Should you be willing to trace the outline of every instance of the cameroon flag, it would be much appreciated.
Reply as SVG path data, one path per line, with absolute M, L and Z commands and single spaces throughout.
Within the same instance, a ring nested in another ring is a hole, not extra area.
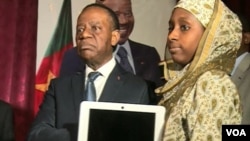
M 71 2 L 71 1 L 72 0 L 64 0 L 63 3 L 58 20 L 57 25 L 51 40 L 48 46 L 45 54 L 43 59 L 42 60 L 39 68 L 36 75 L 35 95 L 34 104 L 34 113 L 36 114 L 43 99 L 45 91 L 47 90 L 49 84 L 51 79 L 56 77 L 59 75 L 61 62 L 65 51 L 68 49 L 73 47 L 72 26 Z

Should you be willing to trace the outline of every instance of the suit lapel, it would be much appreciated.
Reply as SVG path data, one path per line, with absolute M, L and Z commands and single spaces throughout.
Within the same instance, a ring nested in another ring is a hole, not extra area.
M 143 61 L 146 61 L 142 59 L 140 50 L 137 49 L 140 48 L 136 43 L 130 40 L 129 39 L 129 43 L 131 50 L 131 52 L 133 57 L 134 65 L 136 73 L 137 76 L 139 72 L 141 72 L 143 71 L 139 69 L 144 68 L 140 66 L 146 63 Z
M 118 64 L 118 62 L 108 78 L 103 90 L 103 91 L 100 98 L 99 97 L 99 101 L 114 101 L 116 96 L 120 93 L 118 93 L 120 87 L 123 85 L 124 74 L 122 73 L 126 73 Z
M 243 59 L 239 65 L 238 69 L 242 72 L 244 72 L 248 69 L 246 68 L 249 68 L 250 63 L 249 59 L 250 61 L 250 53 L 248 53 Z
M 250 62 L 249 63 L 250 58 L 250 54 L 246 54 L 248 55 L 244 57 L 242 61 L 241 61 L 239 65 L 235 71 L 235 73 L 232 77 L 232 78 L 236 85 L 237 85 L 239 84 L 241 79 L 243 79 L 242 76 L 243 74 L 244 76 L 244 72 L 249 68 Z
M 74 101 L 75 108 L 77 113 L 79 113 L 76 115 L 80 115 L 79 114 L 80 103 L 84 100 L 83 94 L 84 90 L 84 84 L 85 78 L 84 80 L 85 76 L 84 78 L 85 73 L 84 73 L 77 75 L 73 76 L 72 81 L 72 86 Z

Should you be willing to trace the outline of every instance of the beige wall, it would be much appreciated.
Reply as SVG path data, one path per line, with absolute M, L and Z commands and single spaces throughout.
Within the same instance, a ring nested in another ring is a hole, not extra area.
M 135 18 L 135 26 L 133 31 L 130 37 L 133 40 L 147 44 L 156 47 L 157 50 L 162 58 L 163 58 L 167 32 L 168 32 L 168 21 L 172 8 L 175 3 L 175 0 L 132 0 L 133 7 L 133 11 Z M 41 59 L 42 59 L 47 48 L 53 33 L 55 27 L 57 23 L 58 14 L 59 14 L 62 3 L 63 0 L 39 0 L 39 4 L 38 27 L 38 31 L 37 48 L 38 46 L 37 55 L 37 69 L 40 65 Z M 72 0 L 72 23 L 73 35 L 75 38 L 75 30 L 76 20 L 78 15 L 83 7 L 88 4 L 95 1 L 93 0 Z

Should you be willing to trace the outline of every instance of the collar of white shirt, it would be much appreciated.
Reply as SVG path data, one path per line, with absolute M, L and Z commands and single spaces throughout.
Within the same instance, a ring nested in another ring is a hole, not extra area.
M 96 98 L 99 99 L 104 87 L 106 83 L 107 79 L 109 76 L 111 72 L 114 68 L 116 64 L 115 58 L 113 56 L 112 59 L 105 64 L 97 70 L 96 71 L 100 72 L 102 75 L 96 78 L 96 80 L 94 82 L 96 90 Z M 85 78 L 85 84 L 86 86 L 87 78 L 87 77 L 89 73 L 94 71 L 94 70 L 86 65 Z

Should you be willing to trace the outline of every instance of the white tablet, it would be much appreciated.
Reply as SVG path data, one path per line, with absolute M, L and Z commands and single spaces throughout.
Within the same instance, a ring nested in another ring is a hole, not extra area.
M 161 141 L 165 117 L 165 108 L 161 106 L 153 105 L 146 105 L 121 103 L 99 102 L 93 102 L 85 101 L 81 103 L 80 112 L 79 122 L 78 137 L 78 141 Z

